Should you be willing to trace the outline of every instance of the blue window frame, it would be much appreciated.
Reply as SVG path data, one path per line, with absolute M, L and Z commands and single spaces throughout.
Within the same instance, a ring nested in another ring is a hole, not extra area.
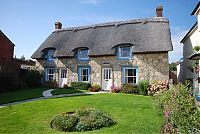
M 79 49 L 78 52 L 77 56 L 78 60 L 89 60 L 89 58 L 88 54 L 89 50 L 87 49 Z
M 55 73 L 55 69 L 53 68 L 46 68 L 45 71 L 45 81 L 53 81 L 55 79 L 55 75 L 54 77 Z
M 54 56 L 55 54 L 55 50 L 48 50 L 47 53 L 46 57 L 48 62 L 54 61 L 55 60 L 55 56 Z
M 78 69 L 78 81 L 85 82 L 90 82 L 90 67 L 88 66 L 79 66 Z
M 124 45 L 123 46 L 119 46 L 118 49 L 118 59 L 128 59 L 132 58 L 132 46 L 128 46 Z
M 128 84 L 137 84 L 138 80 L 138 67 L 122 67 L 122 82 Z

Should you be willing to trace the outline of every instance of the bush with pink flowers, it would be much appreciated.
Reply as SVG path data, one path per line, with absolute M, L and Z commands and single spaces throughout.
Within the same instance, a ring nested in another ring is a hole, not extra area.
M 192 134 L 200 133 L 200 112 L 195 104 L 194 96 L 193 98 L 190 94 L 191 90 L 191 89 L 184 85 L 180 84 L 170 87 L 170 89 L 163 92 L 154 96 L 154 103 L 156 107 L 157 108 L 163 112 L 164 120 L 165 118 L 165 123 L 163 127 L 162 133 L 166 134 L 167 133 L 194 133 Z

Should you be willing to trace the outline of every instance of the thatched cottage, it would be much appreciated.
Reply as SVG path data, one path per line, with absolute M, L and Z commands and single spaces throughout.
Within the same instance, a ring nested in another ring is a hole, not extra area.
M 169 80 L 168 57 L 168 51 L 173 50 L 168 19 L 162 17 L 162 5 L 156 8 L 157 16 L 152 18 L 138 19 L 123 21 L 110 22 L 78 27 L 62 28 L 62 24 L 59 22 L 55 22 L 55 30 L 40 46 L 31 57 L 37 60 L 37 68 L 43 71 L 45 81 L 49 81 L 56 80 L 61 88 L 65 84 L 70 84 L 70 82 L 79 81 L 86 82 L 97 83 L 101 86 L 103 90 L 108 90 L 113 85 L 120 85 L 123 83 L 128 83 L 137 84 L 138 81 L 146 79 L 150 81 L 157 80 Z

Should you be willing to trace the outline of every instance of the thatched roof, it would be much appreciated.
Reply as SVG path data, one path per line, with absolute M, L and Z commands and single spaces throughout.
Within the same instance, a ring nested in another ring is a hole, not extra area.
M 126 44 L 126 43 L 134 45 L 133 53 L 157 52 L 162 52 L 171 51 L 172 49 L 171 35 L 169 27 L 169 21 L 162 17 L 154 17 L 156 18 L 142 19 L 138 19 L 126 21 L 121 21 L 98 24 L 80 27 L 74 27 L 56 30 L 44 41 L 32 56 L 33 59 L 42 58 L 43 50 L 50 48 L 55 48 L 56 50 L 55 57 L 73 57 L 76 49 L 83 47 L 89 48 L 89 56 L 106 55 L 115 55 L 115 46 L 122 44 Z

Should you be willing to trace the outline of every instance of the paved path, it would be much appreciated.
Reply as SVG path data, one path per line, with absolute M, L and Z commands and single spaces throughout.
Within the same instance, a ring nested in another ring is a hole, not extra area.
M 1 105 L 0 104 L 0 108 L 1 108 L 14 105 L 17 104 L 28 102 L 39 100 L 51 98 L 54 98 L 67 97 L 73 96 L 86 95 L 98 94 L 105 93 L 111 93 L 107 91 L 92 92 L 85 92 L 70 94 L 53 95 L 52 96 L 51 91 L 56 90 L 54 89 L 50 89 L 45 91 L 44 90 L 43 95 L 45 97 L 41 97 L 32 99 L 25 100 L 14 102 L 8 103 Z
M 56 89 L 50 89 L 45 91 L 44 90 L 43 95 L 44 97 L 48 97 L 53 96 L 51 92 Z

